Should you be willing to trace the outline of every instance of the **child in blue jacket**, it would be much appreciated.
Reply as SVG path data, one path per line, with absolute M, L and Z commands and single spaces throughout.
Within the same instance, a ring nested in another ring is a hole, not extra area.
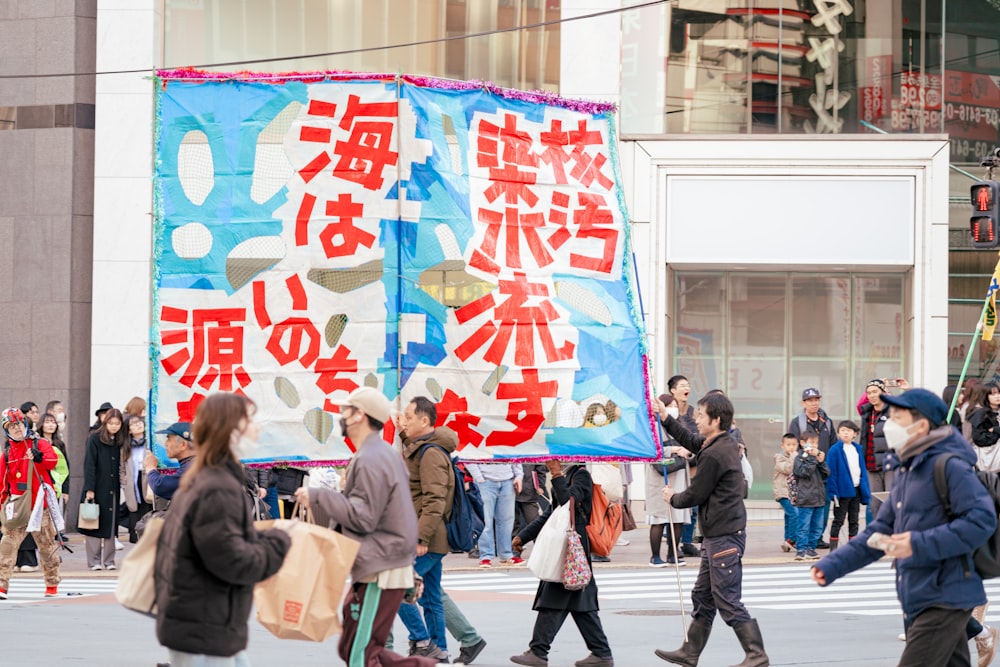
M 864 456 L 861 445 L 854 441 L 860 432 L 858 426 L 850 421 L 842 421 L 838 427 L 839 440 L 829 450 L 827 460 L 830 474 L 827 480 L 827 495 L 834 503 L 834 516 L 831 528 L 830 551 L 838 548 L 840 531 L 846 516 L 848 523 L 848 539 L 852 539 L 858 534 L 860 505 L 868 505 L 870 501 L 870 491 L 869 482 L 864 465 Z

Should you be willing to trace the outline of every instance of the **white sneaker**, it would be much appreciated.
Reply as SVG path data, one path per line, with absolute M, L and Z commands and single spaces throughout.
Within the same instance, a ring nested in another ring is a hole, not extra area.
M 37 571 L 38 568 L 36 566 L 32 566 L 28 565 L 29 566 L 23 566 L 19 568 L 19 571 L 22 572 L 28 573 Z
M 997 650 L 998 637 L 1000 637 L 1000 630 L 995 627 L 986 627 L 988 633 L 986 637 L 979 636 L 975 638 L 978 656 L 977 667 L 986 667 L 992 662 Z
M 900 633 L 897 638 L 900 641 L 906 642 L 906 637 L 905 633 Z
M 124 545 L 119 541 L 117 537 L 115 539 L 115 547 L 116 551 L 119 551 L 124 549 Z
M 21 572 L 22 570 L 21 566 L 16 566 L 14 569 L 15 572 Z
M 116 564 L 110 564 L 105 567 L 105 569 L 111 571 L 111 570 L 115 570 L 117 569 L 115 565 Z
M 95 571 L 99 571 L 103 570 L 103 567 L 100 565 L 95 565 L 90 567 L 90 570 Z
M 616 543 L 615 546 L 628 546 L 631 542 L 623 537 L 619 537 L 619 538 Z

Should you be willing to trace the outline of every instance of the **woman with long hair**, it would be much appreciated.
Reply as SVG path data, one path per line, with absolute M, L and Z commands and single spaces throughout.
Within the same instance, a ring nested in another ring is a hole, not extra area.
M 239 459 L 251 455 L 260 428 L 254 420 L 255 405 L 239 394 L 219 393 L 210 395 L 198 405 L 193 426 L 193 438 L 198 447 L 195 461 L 184 475 L 167 514 L 158 544 L 154 574 L 158 608 L 157 638 L 170 651 L 170 664 L 177 666 L 208 664 L 203 658 L 211 656 L 213 667 L 244 667 L 250 664 L 246 652 L 253 585 L 277 573 L 291 544 L 288 534 L 279 528 L 260 532 L 254 527 L 252 511 L 244 490 L 245 474 Z
M 65 518 L 68 501 L 70 469 L 66 446 L 59 434 L 59 422 L 56 416 L 50 413 L 45 413 L 41 418 L 39 430 L 40 437 L 48 441 L 52 446 L 58 458 L 56 466 L 51 473 L 54 489 L 60 501 L 60 508 Z M 64 534 L 60 534 L 60 539 L 65 542 L 66 538 Z
M 137 415 L 130 415 L 125 418 L 124 428 L 126 438 L 121 447 L 119 475 L 121 488 L 124 492 L 124 503 L 128 510 L 127 525 L 129 532 L 129 541 L 135 544 L 138 540 L 136 525 L 143 516 L 152 510 L 152 505 L 146 501 L 145 494 L 147 484 L 144 472 L 143 463 L 147 449 L 145 422 Z
M 88 566 L 92 570 L 115 570 L 115 551 L 116 513 L 120 498 L 120 453 L 126 438 L 123 428 L 123 416 L 119 410 L 112 408 L 107 411 L 101 426 L 89 436 L 86 444 L 84 466 L 84 482 L 81 502 L 96 502 L 100 508 L 99 528 L 95 529 L 79 529 L 85 537 Z

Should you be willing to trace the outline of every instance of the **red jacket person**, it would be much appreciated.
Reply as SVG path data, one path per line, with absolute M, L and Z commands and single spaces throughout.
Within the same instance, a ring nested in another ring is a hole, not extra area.
M 37 492 L 42 483 L 52 484 L 50 472 L 57 465 L 57 455 L 48 441 L 29 434 L 24 414 L 18 408 L 7 408 L 0 416 L 0 422 L 5 434 L 4 451 L 0 461 L 0 512 L 2 512 L 3 536 L 0 542 L 0 599 L 6 599 L 11 575 L 15 564 L 18 549 L 27 532 L 27 519 L 22 522 L 14 520 L 15 503 L 7 503 L 28 493 L 30 487 L 29 507 L 33 507 L 37 498 Z M 57 587 L 60 580 L 58 548 L 55 529 L 48 512 L 44 512 L 40 530 L 32 533 L 38 548 L 46 585 L 46 597 L 57 596 Z

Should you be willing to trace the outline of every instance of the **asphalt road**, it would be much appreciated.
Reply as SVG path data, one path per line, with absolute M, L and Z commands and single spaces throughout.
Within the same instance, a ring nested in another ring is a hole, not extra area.
M 772 665 L 851 665 L 869 667 L 894 665 L 904 645 L 895 638 L 902 628 L 888 563 L 882 562 L 822 590 L 808 580 L 806 563 L 746 567 L 743 597 L 760 623 Z M 156 643 L 153 620 L 119 607 L 112 594 L 114 579 L 70 577 L 63 582 L 59 598 L 45 600 L 40 579 L 15 578 L 11 585 L 11 599 L 0 603 L 0 621 L 4 628 L 3 664 L 56 664 L 116 666 L 152 665 L 166 659 L 166 651 Z M 619 667 L 638 667 L 666 665 L 652 654 L 655 648 L 673 649 L 682 641 L 676 573 L 668 569 L 611 567 L 597 571 L 603 619 Z M 534 617 L 531 606 L 535 582 L 526 570 L 448 571 L 445 586 L 488 642 L 487 648 L 474 664 L 485 667 L 510 665 L 508 657 L 526 650 Z M 255 665 L 338 665 L 335 637 L 323 644 L 277 640 L 252 619 L 249 653 Z M 701 663 L 710 667 L 738 663 L 744 658 L 734 634 L 718 620 Z M 571 619 L 556 639 L 549 665 L 568 667 L 588 653 Z M 681 589 L 688 592 L 695 573 L 694 563 L 681 571 Z M 990 597 L 1000 598 L 1000 585 L 988 585 Z M 405 645 L 405 632 L 397 621 L 397 638 Z M 1000 611 L 987 619 L 1000 624 Z M 458 646 L 448 647 L 455 656 Z

